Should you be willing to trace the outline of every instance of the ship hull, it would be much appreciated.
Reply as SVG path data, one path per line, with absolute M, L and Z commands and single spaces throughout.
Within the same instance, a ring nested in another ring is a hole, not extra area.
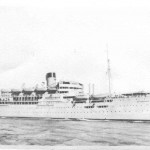
M 123 106 L 125 105 L 120 106 L 120 110 L 119 108 L 119 104 L 118 107 L 116 102 L 115 106 L 116 105 L 115 107 L 110 105 L 109 108 L 105 109 L 106 108 L 101 109 L 96 107 L 92 108 L 86 108 L 82 105 L 78 105 L 73 107 L 72 104 L 67 104 L 55 106 L 43 105 L 0 105 L 0 117 L 22 117 L 41 118 L 47 118 L 58 119 L 56 118 L 63 119 L 81 119 L 100 120 L 141 120 L 146 121 L 150 120 L 150 106 L 149 108 L 150 103 L 134 105 L 132 106 L 128 104 L 128 106 Z

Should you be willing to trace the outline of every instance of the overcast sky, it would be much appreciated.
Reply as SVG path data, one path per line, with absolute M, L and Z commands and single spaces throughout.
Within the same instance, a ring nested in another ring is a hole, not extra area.
M 35 85 L 45 80 L 45 74 L 52 71 L 56 72 L 57 78 L 59 80 L 63 79 L 67 80 L 78 81 L 84 84 L 86 90 L 89 83 L 95 83 L 95 93 L 104 93 L 108 92 L 107 64 L 106 45 L 108 43 L 111 71 L 112 85 L 112 91 L 117 93 L 122 92 L 131 92 L 144 90 L 146 91 L 150 91 L 150 2 L 142 0 L 127 0 L 123 1 L 119 0 L 57 0 L 52 1 L 48 0 L 0 0 L 0 88 L 19 88 L 24 83 L 26 83 L 26 87 Z

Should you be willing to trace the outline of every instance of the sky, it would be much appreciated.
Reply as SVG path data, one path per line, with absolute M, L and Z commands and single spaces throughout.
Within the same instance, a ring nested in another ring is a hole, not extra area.
M 56 72 L 57 80 L 67 80 L 80 82 L 84 84 L 85 90 L 87 92 L 89 83 L 95 85 L 95 94 L 108 93 L 107 61 L 106 45 L 108 45 L 111 71 L 111 87 L 112 93 L 117 93 L 141 91 L 150 91 L 150 18 L 150 2 L 143 0 L 60 0 L 25 0 L 0 0 L 0 88 L 20 88 L 25 83 L 25 87 L 32 87 L 45 81 L 45 74 L 48 72 Z

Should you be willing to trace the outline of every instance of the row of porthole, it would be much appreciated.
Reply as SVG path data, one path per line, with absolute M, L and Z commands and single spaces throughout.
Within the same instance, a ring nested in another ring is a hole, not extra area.
M 92 114 L 92 113 L 105 113 L 106 114 L 106 112 L 101 112 L 101 111 L 100 112 L 47 112 L 47 113 L 43 113 L 42 112 L 39 114 L 40 115 L 40 114 L 83 114 L 84 113 L 84 114 L 89 114 L 89 113 Z M 35 115 L 38 114 L 38 112 L 34 112 L 33 115 Z M 22 112 L 16 112 L 18 114 L 22 113 Z M 29 113 L 26 112 L 25 114 L 27 115 L 27 114 L 30 114 L 30 112 Z M 127 111 L 127 112 L 131 112 L 131 111 Z M 116 112 L 116 111 L 113 111 Z M 120 112 L 120 111 L 117 111 Z M 148 111 L 148 110 L 147 110 Z M 107 111 L 108 112 L 108 111 Z M 112 111 L 111 111 L 112 112 Z M 126 111 L 125 112 L 126 112 Z M 142 112 L 143 112 L 143 111 Z M 145 112 L 145 111 L 144 111 Z
M 150 111 L 150 110 L 142 110 L 138 111 L 140 110 L 126 111 L 128 110 L 122 111 L 124 110 L 120 111 L 119 110 L 117 111 L 92 111 L 88 112 L 90 111 L 86 112 L 68 112 L 71 113 L 104 113 L 108 112 L 106 113 L 110 112 L 112 113 L 115 112 L 141 112 Z M 60 112 L 48 112 L 51 113 L 58 113 Z M 69 113 L 64 111 L 62 112 L 61 113 Z M 14 109 L 13 107 L 12 110 Z M 42 113 L 42 112 L 41 111 L 41 113 Z
M 141 112 L 150 111 L 150 110 L 144 110 L 138 111 L 139 110 L 135 111 L 94 111 L 80 112 L 65 112 L 65 111 L 59 113 L 100 113 L 104 112 L 103 113 L 109 112 L 113 112 L 111 113 L 116 112 Z M 46 112 L 49 113 L 58 113 L 60 112 Z M 42 113 L 42 112 L 41 111 L 41 113 Z
M 5 102 L 0 102 L 0 104 L 14 105 L 34 105 L 39 103 L 37 102 L 16 102 L 10 103 L 12 102 L 7 102 L 3 103 Z
M 78 108 L 78 109 L 83 107 L 52 107 L 49 109 L 56 109 L 57 108 L 62 109 L 71 108 L 69 109 L 74 108 Z M 41 110 L 43 108 L 42 106 Z
M 132 99 L 134 100 L 129 99 L 129 100 L 124 99 L 126 100 L 123 99 L 121 100 L 113 101 L 116 102 L 120 101 L 127 102 L 131 102 L 132 101 L 137 102 L 138 99 Z M 144 100 L 146 99 L 142 99 L 140 100 Z
M 94 110 L 93 111 L 87 111 L 87 112 L 91 112 L 92 114 L 93 112 L 140 112 L 141 111 L 143 112 L 143 111 L 150 111 L 150 110 L 132 110 L 132 111 L 128 111 L 128 110 L 109 111 L 106 109 L 104 110 L 104 109 L 100 111 L 94 111 Z M 28 110 L 26 108 L 20 108 L 25 110 Z M 14 107 L 11 108 L 12 110 L 14 110 Z M 43 109 L 38 109 L 38 110 L 43 110 Z M 71 113 L 76 113 L 76 112 L 71 112 Z M 10 107 L 8 109 L 10 109 Z M 63 111 L 65 113 L 65 111 Z M 81 111 L 80 113 L 82 113 Z M 6 110 L 6 107 L 5 107 Z M 56 113 L 57 113 L 57 112 Z M 78 112 L 77 113 L 78 113 Z
M 62 109 L 70 108 L 71 109 L 73 107 L 62 107 L 64 108 L 60 107 L 53 107 L 49 109 L 57 109 L 55 108 L 59 109 L 57 108 Z M 107 110 L 109 109 L 105 108 L 105 111 L 104 110 L 104 109 L 101 111 L 99 112 L 102 112 L 106 112 L 106 109 Z M 107 111 L 107 112 L 123 112 L 121 111 Z M 44 107 L 40 108 L 38 106 L 38 109 L 42 110 L 43 108 Z M 131 111 L 122 111 L 124 112 L 129 112 Z M 138 112 L 139 110 L 133 110 Z M 142 111 L 146 111 L 146 110 L 141 110 Z M 14 107 L 11 108 L 14 109 Z M 23 108 L 26 109 L 28 108 Z M 148 109 L 147 112 L 148 111 L 149 111 Z M 10 108 L 10 107 L 9 106 L 9 108 Z M 80 108 L 81 108 L 81 107 L 80 106 Z M 92 108 L 92 110 L 93 110 L 93 109 Z M 97 111 L 96 110 L 96 112 L 97 112 Z
M 138 106 L 136 107 L 142 106 L 146 106 L 144 105 L 119 105 L 120 107 L 133 106 Z M 146 105 L 147 107 L 147 104 Z

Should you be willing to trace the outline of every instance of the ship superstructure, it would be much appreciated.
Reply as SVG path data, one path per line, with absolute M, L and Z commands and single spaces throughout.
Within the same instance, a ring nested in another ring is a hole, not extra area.
M 51 72 L 46 74 L 46 86 L 41 87 L 27 88 L 23 87 L 22 89 L 13 89 L 9 90 L 3 89 L 1 91 L 0 104 L 11 104 L 15 105 L 38 104 L 39 99 L 43 99 L 41 98 L 45 95 L 61 95 L 64 99 L 68 99 L 72 98 L 72 100 L 75 96 L 82 95 L 83 95 L 83 84 L 77 82 L 69 81 L 62 81 L 56 82 L 56 73 Z

